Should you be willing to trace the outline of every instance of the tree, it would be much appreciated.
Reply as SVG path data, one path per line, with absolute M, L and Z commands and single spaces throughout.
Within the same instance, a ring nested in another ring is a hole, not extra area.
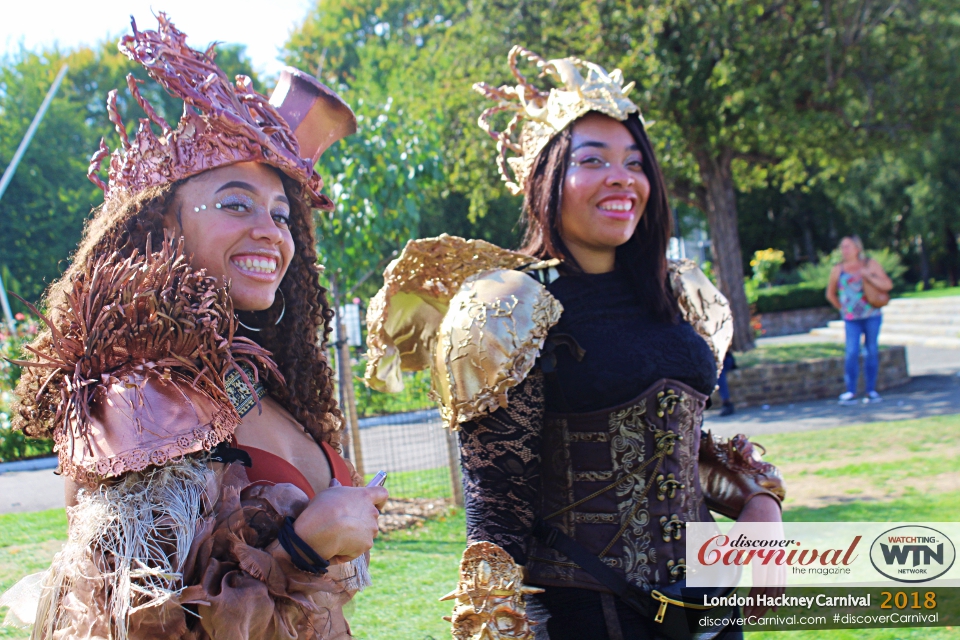
M 170 123 L 178 121 L 184 105 L 150 80 L 142 67 L 131 62 L 117 50 L 115 43 L 104 43 L 95 49 L 82 47 L 68 53 L 55 49 L 36 52 L 22 50 L 0 62 L 0 167 L 6 168 L 60 67 L 66 62 L 70 69 L 0 203 L 0 262 L 9 272 L 4 274 L 4 285 L 30 300 L 38 300 L 45 287 L 59 276 L 76 246 L 90 211 L 102 202 L 102 194 L 86 177 L 89 159 L 102 136 L 116 145 L 116 135 L 105 108 L 108 90 L 118 89 L 118 106 L 131 137 L 144 113 L 125 90 L 128 72 L 143 81 L 142 93 Z M 240 45 L 220 45 L 218 62 L 230 76 L 241 72 L 252 76 L 252 69 Z
M 410 120 L 388 100 L 385 104 L 377 105 L 359 99 L 353 102 L 357 112 L 358 132 L 336 144 L 321 157 L 318 169 L 325 182 L 325 190 L 335 203 L 335 209 L 329 212 L 317 211 L 318 253 L 338 297 L 354 289 L 374 275 L 377 282 L 385 264 L 383 258 L 391 256 L 417 233 L 424 191 L 429 190 L 431 182 L 439 179 L 438 157 L 430 142 L 422 138 L 422 123 Z
M 485 102 L 467 89 L 474 81 L 510 82 L 503 60 L 509 45 L 520 42 L 549 58 L 577 54 L 611 68 L 618 67 L 642 89 L 635 97 L 649 120 L 656 121 L 650 131 L 676 200 L 702 208 L 709 221 L 721 289 L 732 302 L 737 327 L 734 347 L 743 350 L 752 346 L 739 233 L 737 193 L 774 188 L 785 195 L 796 190 L 797 207 L 808 192 L 821 192 L 828 181 L 840 182 L 854 162 L 900 145 L 919 132 L 927 132 L 957 107 L 950 88 L 957 66 L 955 49 L 956 27 L 949 2 L 903 3 L 894 0 L 771 2 L 756 0 L 598 0 L 540 0 L 413 3 L 408 0 L 351 2 L 324 0 L 309 23 L 314 44 L 300 48 L 329 61 L 336 77 L 346 79 L 356 91 L 393 95 L 406 112 L 438 114 L 445 181 L 427 201 L 433 218 L 452 226 L 454 216 L 472 221 L 516 219 L 520 201 L 506 196 L 492 166 L 493 146 L 474 124 Z
M 668 0 L 660 2 L 630 2 L 613 11 L 593 11 L 583 37 L 584 47 L 624 69 L 626 77 L 639 79 L 649 117 L 659 122 L 650 131 L 656 137 L 660 121 L 666 121 L 671 156 L 666 163 L 675 196 L 691 201 L 706 212 L 713 242 L 714 262 L 720 287 L 731 302 L 736 328 L 734 346 L 741 351 L 753 346 L 743 282 L 743 264 L 738 225 L 737 190 L 776 184 L 783 191 L 812 184 L 835 173 L 843 161 L 861 152 L 871 130 L 882 131 L 898 106 L 888 86 L 880 87 L 879 76 L 896 77 L 897 65 L 903 65 L 910 56 L 877 56 L 876 48 L 888 42 L 890 27 L 908 18 L 895 2 L 869 1 L 858 3 L 774 3 L 757 0 L 715 1 Z

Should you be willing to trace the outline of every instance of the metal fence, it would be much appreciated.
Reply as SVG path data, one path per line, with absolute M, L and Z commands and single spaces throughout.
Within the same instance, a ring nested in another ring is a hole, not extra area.
M 407 389 L 401 394 L 388 397 L 366 388 L 357 376 L 353 377 L 353 400 L 356 406 L 356 427 L 350 429 L 351 435 L 346 448 L 351 461 L 368 479 L 381 469 L 389 474 L 388 486 L 393 499 L 447 499 L 455 504 L 462 505 L 462 492 L 456 434 L 444 428 L 435 404 L 426 398 L 424 387 L 430 385 L 425 373 L 415 374 L 403 374 Z M 347 421 L 351 419 L 349 407 L 343 406 Z

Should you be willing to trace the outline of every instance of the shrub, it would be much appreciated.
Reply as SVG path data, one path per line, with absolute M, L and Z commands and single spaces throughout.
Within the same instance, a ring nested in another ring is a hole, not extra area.
M 748 293 L 748 301 L 754 305 L 757 313 L 768 313 L 825 306 L 829 303 L 825 300 L 825 286 L 813 283 L 801 283 L 793 285 L 784 285 L 755 290 Z
M 8 361 L 24 357 L 22 346 L 33 339 L 37 335 L 38 326 L 36 322 L 28 321 L 23 315 L 17 313 L 12 334 L 4 322 L 0 328 L 0 461 L 8 461 L 47 454 L 52 452 L 53 441 L 49 440 L 36 440 L 27 438 L 22 432 L 12 430 L 10 420 L 13 397 L 12 391 L 19 379 L 20 367 Z
M 783 251 L 769 248 L 760 251 L 756 251 L 753 258 L 750 262 L 753 272 L 753 279 L 761 284 L 771 285 L 785 260 Z
M 806 264 L 797 269 L 803 282 L 817 285 L 826 288 L 832 268 L 843 260 L 839 248 L 827 255 L 821 255 L 817 264 Z M 884 247 L 884 249 L 866 252 L 869 257 L 875 259 L 885 270 L 893 282 L 895 290 L 900 290 L 903 285 L 903 276 L 907 269 L 901 262 L 900 255 Z
M 37 336 L 38 326 L 36 322 L 27 321 L 23 314 L 17 313 L 14 325 L 14 330 L 11 334 L 5 322 L 0 325 L 0 390 L 12 390 L 17 384 L 20 374 L 20 367 L 8 361 L 24 358 L 23 345 L 31 341 Z

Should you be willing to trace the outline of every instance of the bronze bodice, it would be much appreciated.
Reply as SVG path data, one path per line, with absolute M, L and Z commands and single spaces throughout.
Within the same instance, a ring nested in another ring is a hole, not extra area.
M 698 473 L 701 419 L 708 397 L 682 383 L 663 378 L 633 400 L 615 407 L 588 413 L 547 413 L 544 424 L 542 448 L 542 498 L 540 517 L 582 545 L 624 576 L 629 583 L 646 590 L 683 579 L 686 568 L 684 526 L 688 522 L 713 520 L 703 500 Z M 538 585 L 576 587 L 607 591 L 598 581 L 560 553 L 535 538 L 527 567 L 527 582 Z

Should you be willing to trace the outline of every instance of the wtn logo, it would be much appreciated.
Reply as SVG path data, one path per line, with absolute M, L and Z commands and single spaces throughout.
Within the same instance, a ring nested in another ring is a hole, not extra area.
M 932 559 L 939 565 L 943 565 L 944 555 L 944 547 L 943 543 L 938 544 L 935 551 L 928 544 L 894 545 L 890 546 L 882 543 L 880 545 L 884 560 L 889 565 L 896 564 L 903 565 L 907 563 L 909 556 L 913 556 L 912 566 L 916 567 L 921 564 L 921 557 L 924 565 L 929 565 Z M 924 572 L 927 570 L 920 570 Z
M 956 550 L 951 540 L 941 532 L 931 528 L 917 525 L 907 525 L 888 530 L 877 538 L 871 546 L 870 559 L 873 565 L 880 573 L 888 578 L 902 582 L 923 582 L 932 580 L 945 574 L 952 566 L 956 557 Z

